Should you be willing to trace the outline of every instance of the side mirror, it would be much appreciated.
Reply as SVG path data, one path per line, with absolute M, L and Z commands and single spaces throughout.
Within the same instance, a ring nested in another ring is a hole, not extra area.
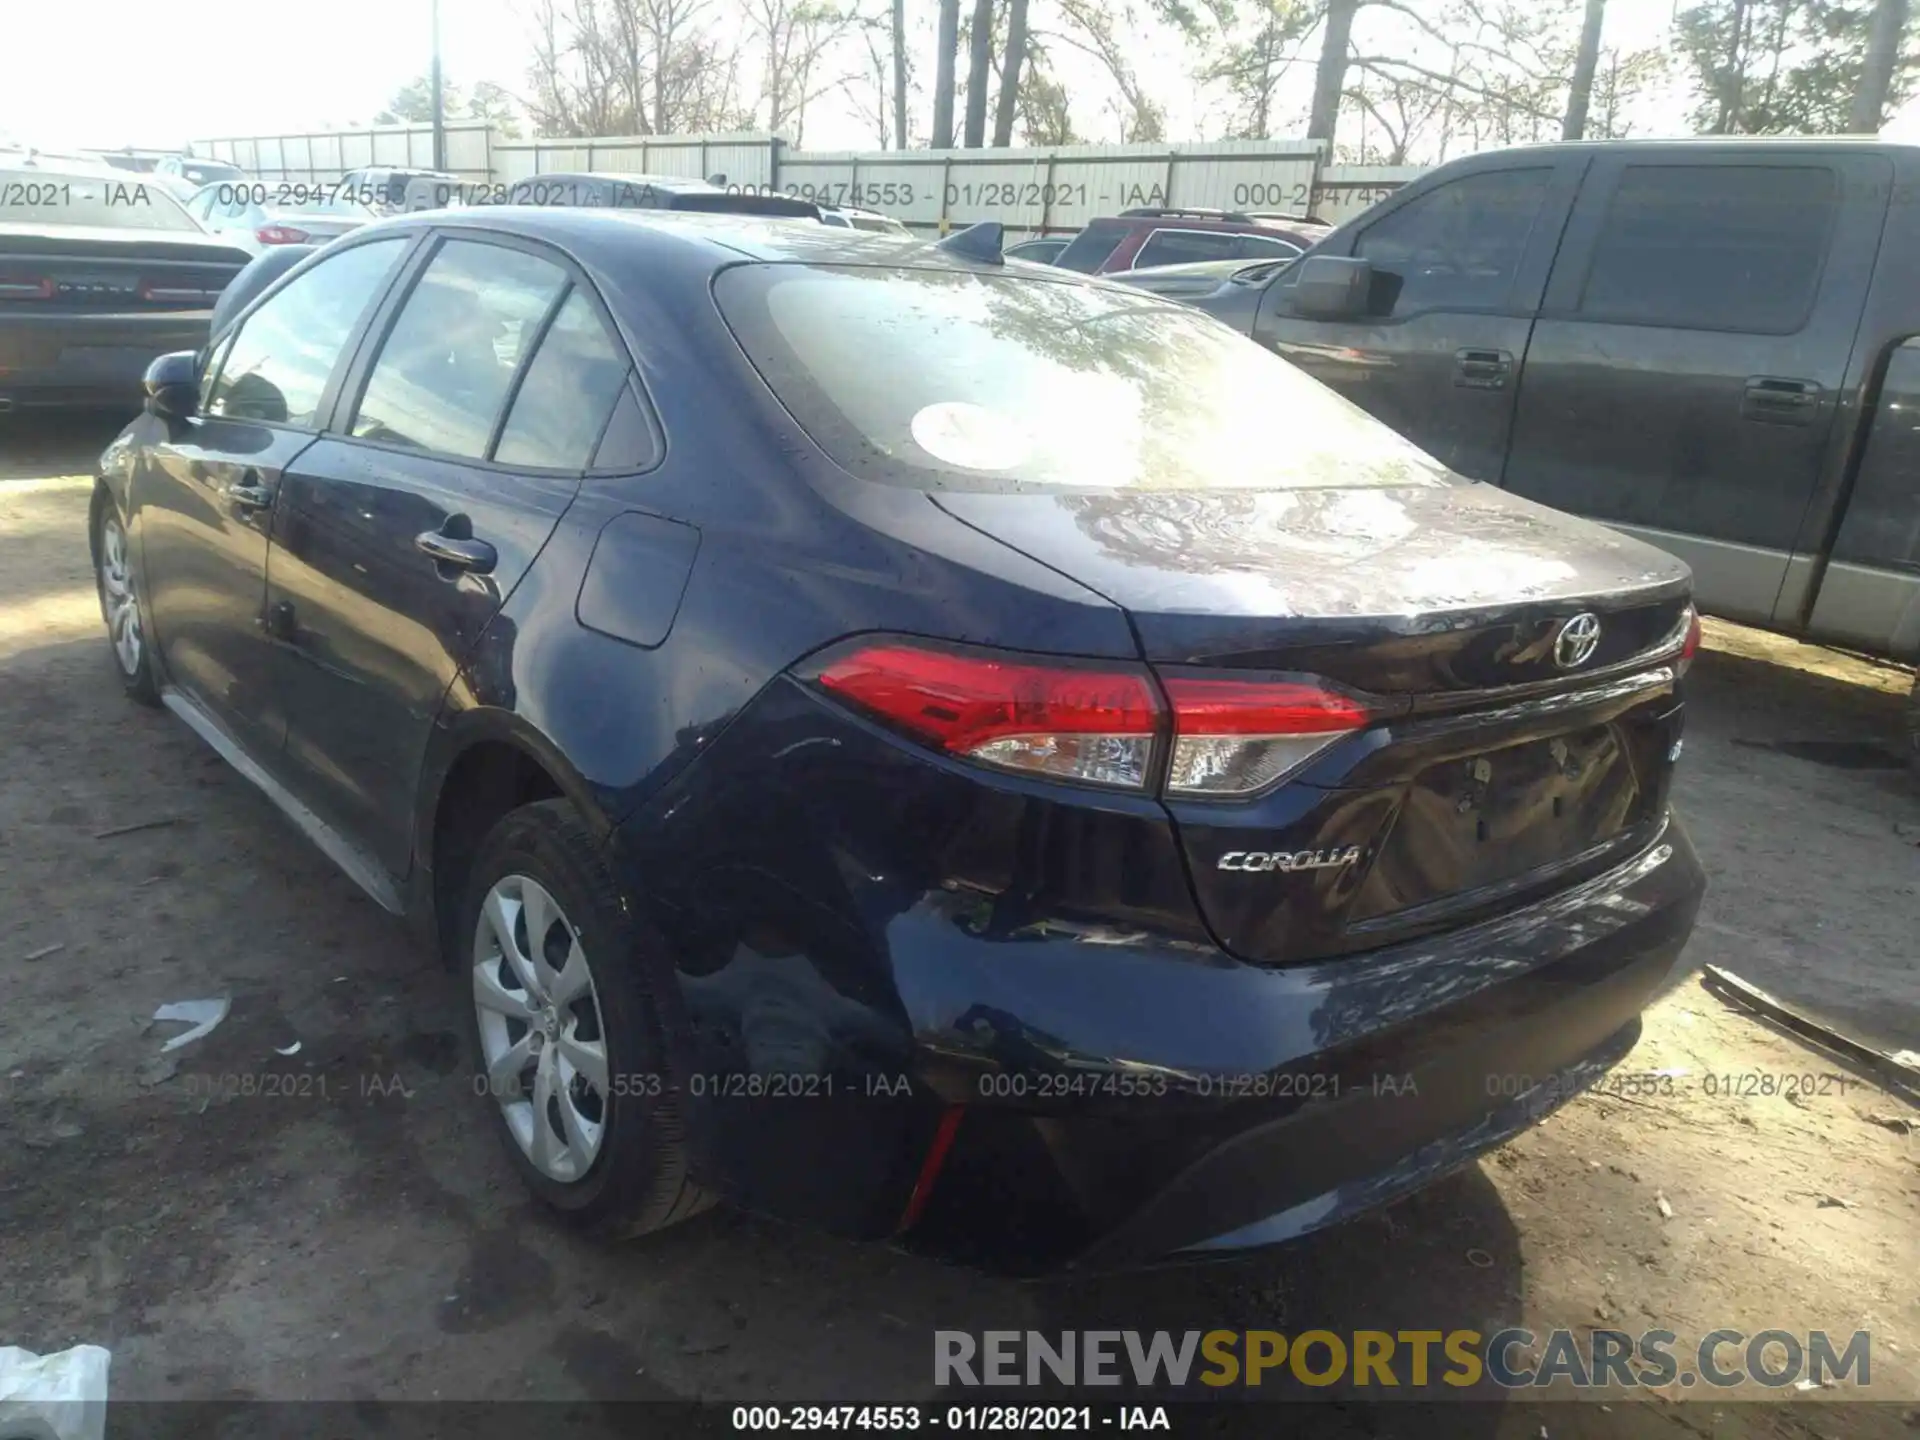
M 1334 256 L 1309 256 L 1297 263 L 1297 278 L 1293 284 L 1295 313 L 1304 318 L 1335 320 L 1360 318 L 1368 313 L 1374 271 L 1369 260 Z
M 195 351 L 180 351 L 161 355 L 151 362 L 143 377 L 146 409 L 157 416 L 170 420 L 187 418 L 196 411 L 199 391 L 198 357 Z

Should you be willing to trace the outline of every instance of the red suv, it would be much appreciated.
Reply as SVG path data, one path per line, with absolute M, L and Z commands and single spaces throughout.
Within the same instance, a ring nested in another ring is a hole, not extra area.
M 1123 210 L 1119 216 L 1094 220 L 1075 236 L 1053 263 L 1082 273 L 1102 274 L 1154 266 L 1220 260 L 1286 259 L 1299 255 L 1332 228 L 1312 217 L 1206 209 L 1152 207 Z

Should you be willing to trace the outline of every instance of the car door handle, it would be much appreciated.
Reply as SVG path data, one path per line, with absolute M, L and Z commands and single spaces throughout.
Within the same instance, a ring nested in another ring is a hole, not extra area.
M 248 509 L 265 509 L 271 506 L 274 498 L 272 489 L 263 484 L 259 472 L 250 468 L 243 473 L 239 482 L 228 486 L 225 493 L 231 502 L 237 506 Z
M 1822 391 L 1818 383 L 1806 380 L 1776 377 L 1753 377 L 1745 383 L 1742 400 L 1743 418 L 1765 423 L 1805 426 L 1811 423 L 1818 412 Z
M 489 574 L 497 563 L 497 550 L 490 543 L 467 536 L 449 535 L 444 530 L 423 532 L 415 538 L 416 548 L 434 559 L 437 564 L 476 574 Z
M 1512 370 L 1513 358 L 1510 352 L 1494 349 L 1465 348 L 1455 352 L 1454 385 L 1470 388 L 1497 389 L 1506 386 Z

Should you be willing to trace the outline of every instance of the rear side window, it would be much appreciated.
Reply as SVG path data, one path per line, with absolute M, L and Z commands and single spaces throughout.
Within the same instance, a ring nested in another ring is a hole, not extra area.
M 307 427 L 311 425 L 340 351 L 409 242 L 397 237 L 353 247 L 328 257 L 265 301 L 239 328 L 212 387 L 207 414 Z
M 572 470 L 583 469 L 589 464 L 613 406 L 625 384 L 628 365 L 624 352 L 608 333 L 587 297 L 577 289 L 569 298 L 540 342 L 515 398 L 494 457 L 501 463 Z
M 1390 280 L 1391 305 L 1383 313 L 1400 316 L 1430 309 L 1498 309 L 1506 303 L 1544 199 L 1552 171 L 1545 167 L 1484 172 L 1444 184 L 1382 217 L 1362 233 L 1354 251 Z
M 476 242 L 450 241 L 442 246 L 403 305 L 382 346 L 350 428 L 355 437 L 470 459 L 483 458 L 521 357 L 522 343 L 532 335 L 568 281 L 561 267 L 519 250 Z
M 1838 179 L 1830 168 L 1817 165 L 1644 165 L 1627 167 L 1610 201 L 1579 305 L 1580 315 L 1594 319 L 1687 328 L 1783 334 L 1799 330 L 1810 310 L 1838 210 Z
M 1241 237 L 1233 232 L 1158 230 L 1150 235 L 1132 261 L 1133 268 L 1229 259 L 1237 257 Z
M 1129 231 L 1125 222 L 1095 220 L 1071 240 L 1053 263 L 1058 267 L 1089 274 L 1096 273 Z
M 1303 254 L 1301 245 L 1276 237 L 1243 234 L 1239 238 L 1239 257 L 1248 259 L 1291 258 Z

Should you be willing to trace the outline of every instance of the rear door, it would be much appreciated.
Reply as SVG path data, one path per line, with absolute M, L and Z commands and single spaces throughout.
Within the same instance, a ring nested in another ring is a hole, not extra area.
M 1920 337 L 1914 337 L 1893 351 L 1882 383 L 1867 444 L 1820 587 L 1809 631 L 1814 639 L 1848 645 L 1910 661 L 1920 657 Z
M 1762 624 L 1772 619 L 1792 546 L 1820 472 L 1878 244 L 1892 168 L 1883 156 L 1769 146 L 1762 149 L 1631 152 L 1597 160 L 1572 221 L 1531 342 L 1504 483 L 1518 493 L 1616 525 L 1690 562 L 1703 609 Z
M 1519 151 L 1501 161 L 1417 191 L 1380 208 L 1365 226 L 1319 251 L 1368 259 L 1376 269 L 1372 314 L 1353 321 L 1327 321 L 1294 315 L 1290 271 L 1270 286 L 1255 322 L 1254 337 L 1372 413 L 1452 468 L 1473 479 L 1497 481 L 1505 457 L 1520 375 L 1537 306 L 1586 157 L 1548 161 Z
M 310 804 L 396 876 L 409 869 L 416 781 L 432 721 L 460 665 L 541 549 L 578 488 L 627 377 L 629 362 L 586 279 L 546 248 L 466 237 L 441 239 L 375 323 L 345 389 L 333 426 L 287 472 L 275 521 L 266 617 L 275 643 L 275 682 L 290 715 L 286 747 L 291 782 Z
M 169 678 L 193 694 L 247 749 L 267 754 L 279 745 L 285 719 L 271 691 L 266 640 L 261 627 L 271 517 L 287 465 L 313 442 L 343 354 L 409 245 L 410 237 L 395 237 L 344 251 L 298 276 L 247 317 L 204 378 L 201 413 L 171 426 L 164 440 L 146 450 L 135 485 L 148 617 Z

